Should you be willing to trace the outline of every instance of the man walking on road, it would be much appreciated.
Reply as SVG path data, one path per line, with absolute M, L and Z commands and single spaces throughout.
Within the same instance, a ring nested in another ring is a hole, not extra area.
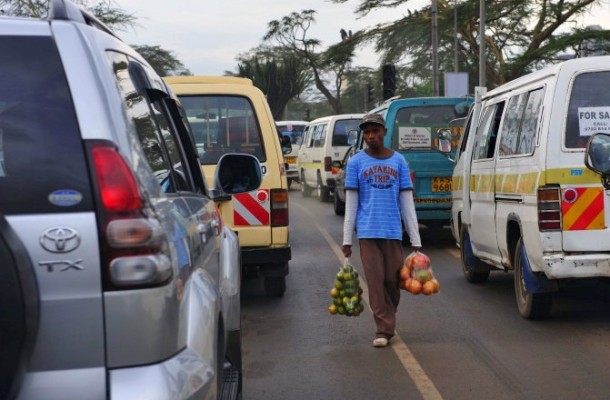
M 400 298 L 399 279 L 399 271 L 403 263 L 401 216 L 414 250 L 419 249 L 421 244 L 413 199 L 413 188 L 408 165 L 403 156 L 391 149 L 385 147 L 383 142 L 386 131 L 383 117 L 378 114 L 369 114 L 364 116 L 360 126 L 367 149 L 359 152 L 349 160 L 346 169 L 345 188 L 346 194 L 343 242 L 342 251 L 346 258 L 352 255 L 352 238 L 355 226 L 360 249 L 360 255 L 369 290 L 369 303 L 373 312 L 376 328 L 373 347 L 385 347 L 394 334 L 396 323 L 396 313 Z

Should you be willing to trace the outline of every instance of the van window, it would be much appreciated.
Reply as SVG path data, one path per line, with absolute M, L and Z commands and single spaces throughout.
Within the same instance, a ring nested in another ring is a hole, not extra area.
M 297 146 L 301 145 L 303 138 L 303 133 L 306 125 L 281 124 L 276 124 L 278 128 L 284 136 L 288 136 L 290 139 L 292 145 L 297 145 Z
M 340 120 L 336 121 L 334 126 L 332 138 L 332 146 L 348 146 L 348 135 L 350 131 L 359 131 L 359 124 L 361 121 L 361 119 L 348 119 L 346 120 Z
M 578 75 L 574 81 L 569 104 L 565 135 L 565 146 L 568 148 L 584 148 L 588 139 L 593 133 L 602 132 L 610 133 L 610 91 L 608 90 L 607 83 L 610 79 L 610 72 L 609 71 L 597 72 L 585 73 Z
M 465 117 L 468 113 L 469 107 L 462 107 L 461 104 L 439 104 L 413 105 L 404 105 L 396 111 L 396 115 L 392 127 L 387 128 L 392 132 L 397 132 L 391 136 L 393 148 L 410 151 L 417 150 L 422 150 L 427 151 L 438 146 L 438 141 L 433 134 L 438 127 L 444 127 L 448 126 L 450 122 L 456 119 Z M 452 146 L 457 146 L 461 135 L 461 129 L 459 129 L 459 135 L 456 135 L 452 141 Z M 422 101 L 417 99 L 412 99 L 412 101 Z
M 464 129 L 463 134 L 460 140 L 460 144 L 459 149 L 456 154 L 455 163 L 456 163 L 464 152 L 465 151 L 471 127 L 473 121 L 474 109 L 473 109 L 469 112 Z
M 501 119 L 504 107 L 504 101 L 487 107 L 483 110 L 483 117 L 477 133 L 477 141 L 475 144 L 474 160 L 493 158 L 495 150 L 495 146 Z
M 253 154 L 260 162 L 266 161 L 261 132 L 252 104 L 246 97 L 238 96 L 229 96 L 207 95 L 198 96 L 180 95 L 180 100 L 187 114 L 188 120 L 191 126 L 199 154 L 202 154 L 202 164 L 209 165 L 215 165 L 223 154 L 230 152 Z
M 542 88 L 530 92 L 524 112 L 518 144 L 517 154 L 532 154 L 536 144 L 536 140 L 544 95 L 544 89 Z
M 323 147 L 326 139 L 327 128 L 327 124 L 322 124 L 317 126 L 313 133 L 313 147 Z
M 511 97 L 508 103 L 504 121 L 502 128 L 499 150 L 499 156 L 522 155 L 531 154 L 534 149 L 536 141 L 536 136 L 543 97 L 543 89 L 541 88 L 532 91 L 519 94 Z
M 421 106 L 405 107 L 398 110 L 396 117 L 395 124 L 423 124 L 421 125 L 447 124 L 452 120 L 458 118 L 465 117 L 468 110 L 466 107 L 466 113 L 457 113 L 455 105 L 430 105 L 428 106 Z
M 313 132 L 315 128 L 315 126 L 310 125 L 305 128 L 305 130 L 303 136 L 303 145 L 308 148 L 312 147 L 312 140 Z
M 511 97 L 508 102 L 506 114 L 500 137 L 499 155 L 502 156 L 513 155 L 517 153 L 517 147 L 521 123 L 526 102 L 528 95 L 529 94 L 526 92 Z

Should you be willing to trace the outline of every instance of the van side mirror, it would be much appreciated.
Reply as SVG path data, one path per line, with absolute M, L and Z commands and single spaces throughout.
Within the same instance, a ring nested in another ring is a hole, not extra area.
M 440 152 L 445 153 L 450 153 L 452 148 L 451 144 L 452 136 L 453 138 L 452 131 L 449 129 L 442 129 L 438 131 L 438 148 Z
M 357 142 L 359 130 L 350 130 L 348 133 L 347 140 L 347 144 L 351 146 L 353 145 Z
M 585 166 L 591 170 L 601 175 L 602 183 L 605 189 L 610 189 L 610 134 L 604 133 L 594 133 L 589 139 L 586 145 L 585 156 Z
M 258 188 L 262 181 L 262 176 L 261 167 L 256 157 L 248 154 L 227 153 L 220 158 L 217 165 L 214 182 L 214 187 L 210 192 L 211 198 L 216 201 L 229 200 L 231 195 L 241 193 L 252 191 Z
M 283 143 L 282 146 L 282 151 L 284 155 L 288 154 L 292 152 L 292 144 L 290 143 Z

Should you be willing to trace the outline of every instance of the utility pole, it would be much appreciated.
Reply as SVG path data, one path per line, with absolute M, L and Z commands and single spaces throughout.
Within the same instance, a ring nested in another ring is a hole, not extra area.
M 439 82 L 438 59 L 438 32 L 437 9 L 437 0 L 432 0 L 432 5 L 431 9 L 432 15 L 432 60 L 433 72 L 433 96 L 439 96 Z
M 458 40 L 457 36 L 458 14 L 457 0 L 454 0 L 454 72 L 459 72 L 458 57 Z
M 479 87 L 486 87 L 486 67 L 485 46 L 486 42 L 485 35 L 485 23 L 486 19 L 485 12 L 485 0 L 480 0 L 480 30 L 479 34 L 480 38 L 479 67 Z

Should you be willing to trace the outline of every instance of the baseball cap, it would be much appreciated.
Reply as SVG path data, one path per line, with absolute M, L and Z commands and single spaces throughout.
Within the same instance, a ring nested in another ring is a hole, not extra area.
M 380 125 L 385 128 L 385 123 L 383 118 L 380 114 L 372 113 L 374 114 L 368 114 L 366 115 L 362 118 L 362 122 L 358 125 L 361 130 L 365 124 L 376 124 Z

